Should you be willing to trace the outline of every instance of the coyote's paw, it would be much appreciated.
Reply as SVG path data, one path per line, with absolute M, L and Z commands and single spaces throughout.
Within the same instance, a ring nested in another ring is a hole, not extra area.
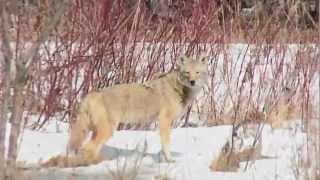
M 171 158 L 165 158 L 168 163 L 175 163 L 177 161 L 175 159 Z
M 173 163 L 176 162 L 173 157 L 172 157 L 170 153 L 166 153 L 163 151 L 161 151 L 161 155 L 164 157 L 165 161 L 169 163 Z

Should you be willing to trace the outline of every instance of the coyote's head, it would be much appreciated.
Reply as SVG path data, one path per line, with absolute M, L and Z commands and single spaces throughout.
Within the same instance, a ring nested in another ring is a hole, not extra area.
M 178 61 L 178 72 L 179 74 L 178 79 L 181 84 L 190 88 L 200 88 L 206 81 L 207 76 L 208 72 L 207 67 L 208 62 L 206 57 L 202 57 L 198 59 L 193 59 L 185 56 L 181 56 Z

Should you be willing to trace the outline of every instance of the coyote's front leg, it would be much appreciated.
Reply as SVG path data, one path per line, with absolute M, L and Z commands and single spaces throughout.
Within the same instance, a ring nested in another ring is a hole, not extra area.
M 160 126 L 160 135 L 161 141 L 162 151 L 167 162 L 175 162 L 175 161 L 172 157 L 170 151 L 170 144 L 171 128 L 171 124 L 175 116 L 171 113 L 168 111 L 162 111 L 159 116 Z

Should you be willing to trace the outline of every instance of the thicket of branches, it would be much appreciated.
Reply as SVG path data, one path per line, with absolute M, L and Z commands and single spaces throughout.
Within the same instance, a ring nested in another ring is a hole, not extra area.
M 5 160 L 4 142 L 7 122 L 11 123 L 8 160 L 14 165 L 17 154 L 17 138 L 24 127 L 40 129 L 53 117 L 66 122 L 73 121 L 78 101 L 89 91 L 119 83 L 142 82 L 153 78 L 157 74 L 174 68 L 176 58 L 182 53 L 192 56 L 198 56 L 204 53 L 210 57 L 210 79 L 204 94 L 206 100 L 191 108 L 200 111 L 205 115 L 203 124 L 216 124 L 227 116 L 231 116 L 234 122 L 241 122 L 247 119 L 254 119 L 260 116 L 248 117 L 254 114 L 259 114 L 261 110 L 260 104 L 263 93 L 268 98 L 278 98 L 285 88 L 291 88 L 294 93 L 292 97 L 298 98 L 301 105 L 301 114 L 306 121 L 317 116 L 308 112 L 312 99 L 311 89 L 320 68 L 319 57 L 319 4 L 312 5 L 299 1 L 286 1 L 281 5 L 271 5 L 264 1 L 218 1 L 210 2 L 205 0 L 195 1 L 182 1 L 124 0 L 120 1 L 104 0 L 91 0 L 27 1 L 23 3 L 17 0 L 9 1 L 1 0 L 1 38 L 0 45 L 1 75 L 0 160 Z M 245 45 L 243 54 L 235 59 L 230 53 L 230 43 L 245 42 L 253 45 Z M 288 52 L 288 43 L 312 43 L 308 46 L 296 45 L 296 55 L 291 57 L 289 63 L 285 62 Z M 178 125 L 188 125 L 187 119 L 183 119 Z M 31 117 L 36 117 L 37 121 L 27 122 Z M 258 85 L 253 79 L 259 74 Z M 271 71 L 271 80 L 266 71 Z M 239 67 L 240 71 L 235 71 L 235 67 Z M 269 103 L 269 109 L 275 104 Z M 228 113 L 226 107 L 233 110 Z M 221 95 L 220 88 L 225 88 Z

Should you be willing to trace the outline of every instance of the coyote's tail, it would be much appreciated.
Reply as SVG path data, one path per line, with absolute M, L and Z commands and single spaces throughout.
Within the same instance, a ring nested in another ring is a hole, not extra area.
M 41 167 L 45 168 L 52 167 L 61 167 L 59 168 L 73 167 L 86 166 L 92 164 L 96 164 L 100 163 L 103 159 L 99 157 L 97 158 L 91 159 L 93 158 L 85 158 L 81 156 L 75 155 L 77 156 L 67 156 L 59 155 L 53 157 L 41 164 Z
M 41 164 L 42 167 L 71 167 L 84 166 L 86 165 L 99 163 L 101 161 L 100 157 L 93 158 L 89 158 L 82 155 L 82 154 L 78 153 L 83 143 L 86 139 L 90 130 L 91 120 L 90 107 L 88 103 L 88 99 L 84 99 L 79 108 L 76 121 L 71 125 L 71 130 L 69 138 L 68 147 L 67 151 L 69 152 L 72 151 L 76 153 L 76 155 L 71 155 L 67 154 L 67 156 L 60 155 L 56 156 L 53 157 Z
M 81 147 L 87 136 L 89 132 L 90 118 L 91 116 L 89 112 L 90 112 L 88 108 L 89 108 L 86 100 L 84 100 L 80 105 L 79 111 L 78 112 L 76 121 L 72 124 L 71 129 L 68 145 L 68 151 L 73 151 L 77 153 Z

